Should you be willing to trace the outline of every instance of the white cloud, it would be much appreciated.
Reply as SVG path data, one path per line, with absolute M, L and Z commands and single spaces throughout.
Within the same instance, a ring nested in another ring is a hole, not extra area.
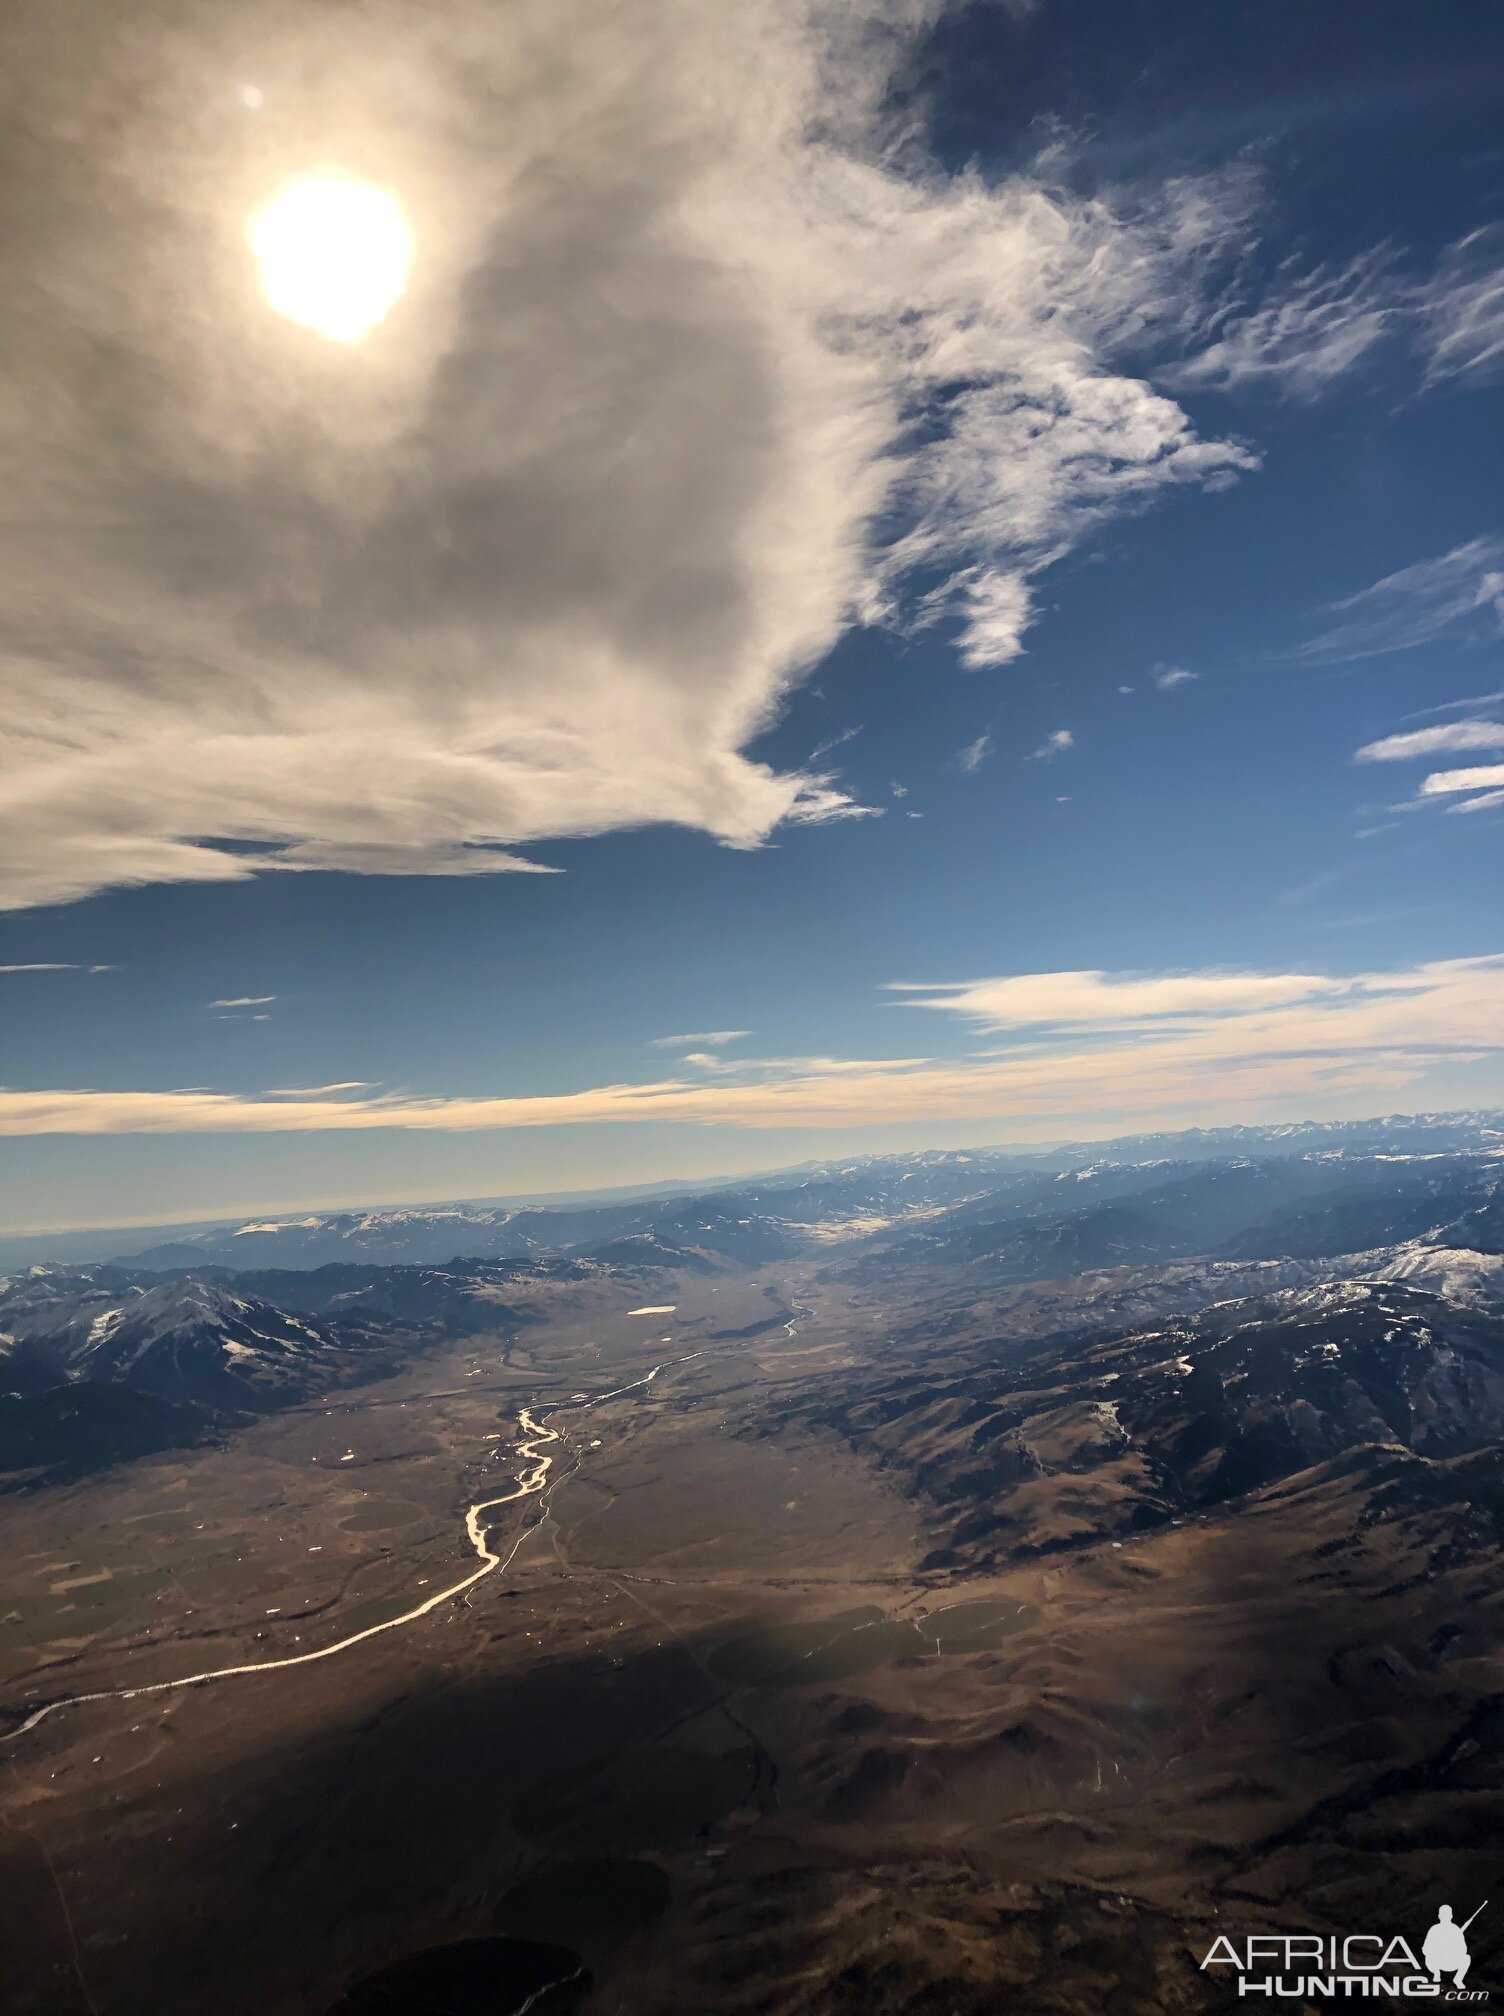
M 487 875 L 508 872 L 551 874 L 559 871 L 482 840 L 434 841 L 417 845 L 395 841 L 352 841 L 302 840 L 287 843 L 254 864 L 261 869 L 310 872 L 316 871 L 410 877 L 445 877 Z
M 0 1090 L 0 1135 L 291 1132 L 382 1129 L 461 1131 L 666 1120 L 757 1128 L 994 1120 L 1015 1138 L 1121 1131 L 1126 1124 L 1205 1124 L 1271 1113 L 1350 1111 L 1375 1098 L 1387 1101 L 1439 1065 L 1499 1059 L 1504 1050 L 1504 954 L 1349 975 L 1199 973 L 1118 976 L 1099 971 L 1028 975 L 895 990 L 909 1005 L 938 1010 L 1004 1041 L 979 1054 L 949 1060 L 930 1057 L 768 1059 L 705 1080 L 606 1085 L 558 1095 L 503 1097 L 342 1096 L 253 1098 L 205 1091 Z
M 1161 690 L 1171 690 L 1196 681 L 1199 676 L 1196 672 L 1182 666 L 1156 666 L 1151 676 L 1156 687 Z
M 1308 974 L 1193 973 L 1146 976 L 1113 975 L 1097 968 L 929 986 L 922 983 L 891 983 L 889 991 L 909 997 L 905 1005 L 947 1012 L 992 1032 L 1022 1028 L 1059 1029 L 1075 1026 L 1119 1028 L 1176 1017 L 1241 1013 L 1313 999 L 1325 991 L 1339 991 L 1343 983 Z
M 1397 733 L 1362 746 L 1355 754 L 1356 761 L 1394 761 L 1427 758 L 1442 754 L 1504 749 L 1504 724 L 1477 719 L 1465 719 Z M 1397 813 L 1415 812 L 1441 800 L 1452 799 L 1443 807 L 1448 814 L 1468 814 L 1496 809 L 1504 800 L 1504 763 L 1465 766 L 1428 773 L 1414 798 L 1389 808 Z M 1387 831 L 1383 826 L 1360 832 L 1356 837 L 1365 838 L 1368 831 Z
M 1415 648 L 1447 635 L 1498 635 L 1504 627 L 1504 540 L 1496 535 L 1473 539 L 1436 558 L 1407 567 L 1330 606 L 1330 612 L 1345 619 L 1289 654 L 1297 661 L 1315 664 L 1349 662 Z
M 1450 380 L 1479 381 L 1496 376 L 1504 366 L 1504 229 L 1495 224 L 1470 234 L 1448 250 L 1433 280 L 1419 293 L 1418 306 L 1423 325 L 1423 346 L 1428 353 L 1427 386 Z
M 85 965 L 73 962 L 20 962 L 0 965 L 0 974 L 11 974 L 45 972 L 77 972 L 98 973 L 115 970 L 111 965 Z
M 1490 790 L 1504 785 L 1504 764 L 1467 767 L 1432 773 L 1426 776 L 1420 787 L 1420 796 L 1426 797 L 1481 790 Z
M 1479 382 L 1496 376 L 1504 365 L 1504 228 L 1492 224 L 1448 246 L 1428 276 L 1405 271 L 1391 247 L 1374 247 L 1341 264 L 1303 270 L 1295 260 L 1284 261 L 1255 304 L 1240 299 L 1236 279 L 1193 331 L 1197 347 L 1165 380 L 1181 387 L 1206 385 L 1237 392 L 1265 383 L 1284 396 L 1313 400 L 1374 361 L 1385 344 L 1392 344 L 1422 361 L 1421 388 L 1428 391 L 1450 381 Z
M 1048 761 L 1073 748 L 1075 739 L 1071 730 L 1062 728 L 1049 734 L 1041 744 L 1031 752 L 1026 761 Z
M 1499 748 L 1504 747 L 1504 724 L 1479 720 L 1464 720 L 1423 729 L 1392 734 L 1361 746 L 1355 753 L 1354 761 L 1363 762 L 1407 760 L 1439 753 Z
M 652 1040 L 649 1047 L 664 1049 L 681 1049 L 721 1047 L 749 1037 L 754 1032 L 744 1029 L 727 1029 L 668 1036 Z
M 228 997 L 211 1001 L 208 1005 L 211 1009 L 224 1010 L 231 1010 L 263 1007 L 276 1001 L 277 995 L 268 994 L 261 996 Z
M 1023 652 L 1023 637 L 1034 616 L 1034 600 L 1026 579 L 1019 573 L 979 567 L 963 570 L 933 602 L 942 611 L 958 611 L 962 619 L 960 657 L 969 670 L 1008 663 Z
M 1504 700 L 1504 689 L 1498 689 L 1481 694 L 1466 696 L 1413 711 L 1400 718 L 1409 720 L 1430 718 L 1437 715 L 1462 711 L 1472 708 L 1491 705 Z
M 811 765 L 837 748 L 853 740 L 862 733 L 861 725 L 852 725 L 822 741 L 811 753 L 807 763 Z
M 960 751 L 955 760 L 957 768 L 965 774 L 974 774 L 993 753 L 994 746 L 991 734 L 984 732 Z
M 373 1081 L 355 1080 L 346 1080 L 310 1087 L 270 1088 L 264 1097 L 277 1099 L 317 1099 L 341 1093 L 372 1089 Z
M 79 35 L 69 10 L 31 9 L 12 60 L 28 87 L 0 135 L 9 263 L 0 316 L 11 396 L 0 479 L 28 500 L 32 530 L 8 530 L 0 575 L 5 747 L 0 906 L 55 902 L 121 883 L 237 880 L 274 869 L 453 875 L 518 871 L 522 845 L 667 821 L 752 847 L 784 821 L 826 822 L 858 809 L 828 773 L 776 770 L 745 753 L 790 689 L 852 623 L 902 615 L 909 579 L 945 577 L 968 663 L 999 663 L 1019 652 L 1038 573 L 1110 516 L 1256 466 L 1246 446 L 1203 438 L 1148 379 L 1213 257 L 1245 231 L 1246 178 L 1077 196 L 1038 173 L 945 173 L 925 157 L 913 117 L 886 118 L 891 80 L 940 0 L 755 0 L 602 7 L 593 0 L 438 0 L 415 17 L 399 0 L 279 6 L 274 17 L 205 0 L 149 0 Z M 363 345 L 332 345 L 268 313 L 251 272 L 243 221 L 285 177 L 331 151 L 400 194 L 418 247 L 408 294 Z M 249 117 L 222 81 L 253 72 L 264 103 Z
M 1406 319 L 1408 303 L 1387 251 L 1365 252 L 1342 267 L 1327 266 L 1305 274 L 1288 261 L 1275 278 L 1268 302 L 1244 313 L 1229 301 L 1209 319 L 1210 341 L 1178 369 L 1172 382 L 1237 390 L 1266 381 L 1287 395 L 1310 399 L 1324 394 L 1336 380 L 1345 376 Z

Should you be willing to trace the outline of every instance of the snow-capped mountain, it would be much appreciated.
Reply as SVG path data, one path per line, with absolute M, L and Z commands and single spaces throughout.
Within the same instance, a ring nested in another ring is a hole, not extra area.
M 127 1386 L 138 1392 L 218 1408 L 261 1410 L 301 1396 L 340 1377 L 352 1352 L 372 1337 L 368 1325 L 293 1314 L 226 1286 L 189 1277 L 147 1284 L 40 1268 L 0 1286 L 0 1332 L 5 1338 L 6 1377 L 22 1391 L 60 1380 Z
M 1255 1493 L 1323 1465 L 1392 1457 L 1409 1476 L 1435 1477 L 1438 1499 L 1465 1500 L 1472 1487 L 1450 1466 L 1478 1455 L 1493 1479 L 1484 1513 L 1490 1531 L 1504 1428 L 1504 1325 L 1498 1312 L 1461 1306 L 1402 1281 L 1330 1280 L 1210 1304 L 1125 1327 L 1106 1322 L 1044 1336 L 1024 1351 L 986 1339 L 948 1348 L 937 1336 L 933 1307 L 893 1338 L 882 1358 L 789 1396 L 788 1417 L 869 1445 L 942 1511 L 952 1536 L 932 1565 L 1068 1549 L 1105 1533 L 1122 1538 Z M 1068 1502 L 1034 1486 L 1047 1477 L 1068 1480 Z
M 1207 1460 L 1217 1450 L 1218 1488 L 1239 1490 L 1363 1442 L 1394 1442 L 1428 1457 L 1446 1455 L 1496 1442 L 1504 1431 L 1504 1338 L 1497 1316 L 1484 1316 L 1404 1281 L 1357 1280 L 1326 1283 L 1213 1307 L 1191 1319 L 1125 1339 L 1110 1355 L 1120 1413 L 1130 1433 L 1153 1435 L 1189 1479 L 1211 1480 Z M 1109 1364 L 1098 1356 L 1095 1369 L 1106 1373 Z
M 1400 1282 L 1434 1293 L 1451 1302 L 1483 1308 L 1504 1305 L 1504 1253 L 1484 1252 L 1460 1246 L 1411 1242 L 1373 1256 L 1371 1263 L 1361 1266 L 1362 1277 L 1378 1281 Z M 1370 1258 L 1360 1256 L 1360 1263 Z

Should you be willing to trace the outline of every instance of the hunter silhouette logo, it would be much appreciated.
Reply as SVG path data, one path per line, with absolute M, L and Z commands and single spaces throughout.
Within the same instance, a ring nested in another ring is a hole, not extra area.
M 1239 1997 L 1328 2000 L 1339 1996 L 1477 2003 L 1489 2001 L 1489 1990 L 1466 1986 L 1471 1960 L 1466 1933 L 1488 1904 L 1485 1899 L 1462 1924 L 1456 1923 L 1451 1905 L 1442 1904 L 1417 1953 L 1404 1936 L 1363 1933 L 1333 1936 L 1310 1934 L 1255 1934 L 1238 1943 L 1220 1934 L 1200 1964 L 1201 1970 L 1232 1969 Z
M 1453 1921 L 1453 1912 L 1449 1905 L 1443 1904 L 1439 1910 L 1437 1921 L 1426 1934 L 1422 1949 L 1423 1961 L 1437 1982 L 1443 1974 L 1452 1973 L 1454 1987 L 1460 1990 L 1464 1985 L 1470 1964 L 1470 1956 L 1465 1935 L 1468 1928 L 1485 1906 L 1480 1906 L 1460 1928 Z

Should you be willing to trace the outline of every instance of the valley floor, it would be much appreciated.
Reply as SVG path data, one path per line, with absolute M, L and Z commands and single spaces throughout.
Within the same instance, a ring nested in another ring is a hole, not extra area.
M 993 1347 L 963 1311 L 916 1343 L 901 1311 L 810 1266 L 657 1282 L 632 1315 L 617 1280 L 582 1291 L 539 1327 L 446 1345 L 395 1376 L 265 1419 L 221 1447 L 157 1457 L 8 1503 L 0 1700 L 0 1934 L 16 2016 L 298 2016 L 412 2009 L 667 2012 L 1166 2011 L 1221 2007 L 1232 1992 L 1198 1967 L 1218 1932 L 1425 1930 L 1443 1897 L 1471 1911 L 1504 1819 L 1498 1548 L 1469 1544 L 1445 1493 L 1417 1496 L 1402 1452 L 1366 1446 L 1208 1509 L 1135 1523 L 1132 1462 L 1106 1444 L 1086 1456 L 1057 1394 L 1021 1422 L 1046 1460 L 1028 1479 L 1029 1536 L 967 1533 L 974 1366 Z M 309 1651 L 401 1614 L 475 1565 L 464 1513 L 526 1472 L 522 1410 L 559 1436 L 540 1490 L 498 1510 L 491 1541 L 508 1565 L 424 1616 L 322 1661 L 188 1689 L 70 1705 L 16 1734 L 38 1703 Z M 1473 1937 L 1478 1984 L 1504 1960 L 1485 1915 Z

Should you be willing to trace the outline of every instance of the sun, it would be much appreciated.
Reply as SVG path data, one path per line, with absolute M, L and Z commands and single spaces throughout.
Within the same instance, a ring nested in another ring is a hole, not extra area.
M 389 189 L 341 174 L 322 172 L 299 175 L 288 181 L 247 221 L 246 236 L 258 263 L 263 291 L 272 308 L 293 322 L 340 343 L 357 343 L 384 319 L 404 291 L 413 263 L 414 237 L 401 202 Z

